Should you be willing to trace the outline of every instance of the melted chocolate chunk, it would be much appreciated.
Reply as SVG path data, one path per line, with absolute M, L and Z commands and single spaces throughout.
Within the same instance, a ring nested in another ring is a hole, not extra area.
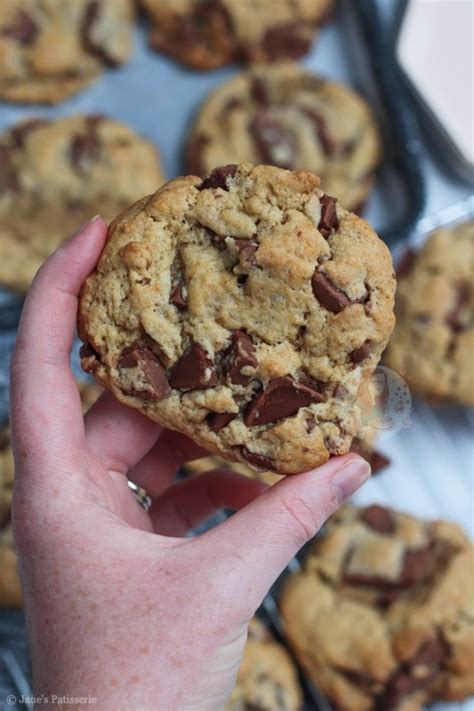
M 334 668 L 345 677 L 348 681 L 364 690 L 368 693 L 371 693 L 374 686 L 377 682 L 367 673 L 359 670 L 353 670 L 338 666 Z
M 351 361 L 355 364 L 357 364 L 363 361 L 368 358 L 371 354 L 370 343 L 369 341 L 365 341 L 359 348 L 355 349 L 349 353 L 349 357 Z
M 260 454 L 253 452 L 249 450 L 244 446 L 240 447 L 240 452 L 242 456 L 246 461 L 262 470 L 268 470 L 275 471 L 275 462 L 270 458 Z
M 469 304 L 471 292 L 470 284 L 458 284 L 456 290 L 456 301 L 454 306 L 446 318 L 446 322 L 455 333 L 461 332 L 463 330 L 467 327 L 467 322 L 465 325 L 461 320 L 461 315 L 464 308 Z
M 207 354 L 203 347 L 198 343 L 193 341 L 188 349 L 176 364 L 171 373 L 169 381 L 172 388 L 185 389 L 202 389 L 216 386 L 218 382 L 214 364 Z
M 254 354 L 254 345 L 251 337 L 242 330 L 237 330 L 233 332 L 233 342 L 226 354 L 227 366 L 227 373 L 232 383 L 242 385 L 247 385 L 250 381 L 252 376 L 241 373 L 244 367 L 250 367 L 255 368 L 258 362 Z
M 431 557 L 432 551 L 432 546 L 430 544 L 423 548 L 415 550 L 409 550 L 406 552 L 404 564 L 400 579 L 400 584 L 404 586 L 410 586 L 422 580 L 425 575 L 427 566 Z
M 312 287 L 314 295 L 321 305 L 329 311 L 336 314 L 340 312 L 353 303 L 344 292 L 339 289 L 321 272 L 316 270 L 312 279 Z
M 262 39 L 262 46 L 266 55 L 270 61 L 274 61 L 280 58 L 286 58 L 297 59 L 305 55 L 309 50 L 311 43 L 311 38 L 305 35 L 305 26 L 303 22 L 297 21 L 290 23 L 270 28 L 266 31 Z
M 374 504 L 364 509 L 361 513 L 360 518 L 370 528 L 381 534 L 394 534 L 396 526 L 394 516 L 390 510 L 383 506 Z
M 293 166 L 296 156 L 297 145 L 294 136 L 266 111 L 262 110 L 257 112 L 250 122 L 249 126 L 249 130 L 255 142 L 261 163 L 271 164 L 281 168 L 289 169 Z
M 84 173 L 89 171 L 99 154 L 101 145 L 97 136 L 91 132 L 92 133 L 77 134 L 73 139 L 71 144 L 70 155 L 71 161 L 74 167 L 79 171 Z
M 204 148 L 209 144 L 209 138 L 203 134 L 197 134 L 192 137 L 187 146 L 186 157 L 188 171 L 191 175 L 195 175 L 199 176 L 203 174 L 204 170 L 203 166 L 202 155 Z
M 85 9 L 81 26 L 81 41 L 84 50 L 106 64 L 112 66 L 117 64 L 117 60 L 107 52 L 106 48 L 95 40 L 93 36 L 93 28 L 96 22 L 99 20 L 102 9 L 101 3 L 97 0 L 90 0 Z
M 308 108 L 305 108 L 301 111 L 310 119 L 314 126 L 318 138 L 322 146 L 324 152 L 328 157 L 332 157 L 337 151 L 338 145 L 330 135 L 327 130 L 327 128 L 324 118 L 313 110 Z
M 319 231 L 326 239 L 331 234 L 333 230 L 337 231 L 339 224 L 336 212 L 337 199 L 328 195 L 324 195 L 321 199 L 321 217 L 318 226 Z
M 172 292 L 170 296 L 170 302 L 175 306 L 181 311 L 185 311 L 187 308 L 187 300 L 184 293 L 184 285 L 181 281 L 175 288 Z
M 228 191 L 227 180 L 234 177 L 238 166 L 235 164 L 230 164 L 225 166 L 214 169 L 209 175 L 201 184 L 198 189 L 200 190 L 221 188 Z
M 398 280 L 400 280 L 408 275 L 412 269 L 416 260 L 416 253 L 412 248 L 408 248 L 404 253 L 397 264 L 396 269 L 396 276 Z
M 11 25 L 3 30 L 2 35 L 8 37 L 25 46 L 33 44 L 39 32 L 39 28 L 29 14 L 23 10 L 19 10 L 12 25 Z
M 220 413 L 212 412 L 207 416 L 206 420 L 208 425 L 211 430 L 217 433 L 226 426 L 230 422 L 237 417 L 236 413 Z
M 128 391 L 122 390 L 127 394 L 139 394 L 144 397 L 155 400 L 161 400 L 165 398 L 170 394 L 171 390 L 167 379 L 165 370 L 161 364 L 157 355 L 147 346 L 136 343 L 122 350 L 117 366 L 120 369 L 125 369 L 137 368 L 141 371 L 142 375 L 148 386 L 145 390 Z
M 247 426 L 256 426 L 266 424 L 296 414 L 300 408 L 315 403 L 320 403 L 324 401 L 324 396 L 317 390 L 296 381 L 289 375 L 271 380 L 264 390 L 258 394 L 249 405 L 244 416 L 244 421 Z

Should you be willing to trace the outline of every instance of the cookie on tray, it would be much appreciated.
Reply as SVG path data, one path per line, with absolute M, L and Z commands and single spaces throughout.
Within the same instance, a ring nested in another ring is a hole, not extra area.
M 287 474 L 305 471 L 325 462 L 331 454 L 347 453 L 358 427 L 357 397 L 365 379 L 375 368 L 392 329 L 395 282 L 389 250 L 365 221 L 341 208 L 335 199 L 319 190 L 319 178 L 308 172 L 292 172 L 269 166 L 242 164 L 215 169 L 205 180 L 191 176 L 173 180 L 120 215 L 109 230 L 109 238 L 99 263 L 83 287 L 79 309 L 79 331 L 84 344 L 81 364 L 122 401 L 168 427 L 183 432 L 214 454 L 261 469 Z
M 229 701 L 225 707 L 225 711 L 300 711 L 303 699 L 296 668 L 285 648 L 275 640 L 271 634 L 256 617 L 250 623 L 247 642 L 236 685 Z
M 450 227 L 438 229 L 430 236 L 418 254 L 407 252 L 399 266 L 398 285 L 396 301 L 397 324 L 386 353 L 386 364 L 404 377 L 413 391 L 431 402 L 450 401 L 466 405 L 474 405 L 474 370 L 472 366 L 472 355 L 474 351 L 474 285 L 473 276 L 474 254 L 474 221 Z
M 16 125 L 0 136 L 0 285 L 19 291 L 26 291 L 38 267 L 60 243 L 81 225 L 98 213 L 108 221 L 134 200 L 146 193 L 154 190 L 164 181 L 155 147 L 124 124 L 101 116 L 74 116 L 55 120 L 33 119 Z
M 187 147 L 187 167 L 190 174 L 205 175 L 216 166 L 241 161 L 270 164 L 289 169 L 313 171 L 321 178 L 321 186 L 328 194 L 336 196 L 345 209 L 360 212 L 374 182 L 375 171 L 381 159 L 381 143 L 375 117 L 366 102 L 350 88 L 315 75 L 294 64 L 285 63 L 267 67 L 259 67 L 230 79 L 210 94 L 202 106 L 192 128 Z
M 14 470 L 14 464 L 9 431 L 6 427 L 0 434 L 0 607 L 20 607 L 22 603 L 22 597 L 12 531 L 10 513 L 12 497 Z M 95 402 L 101 391 L 95 384 L 82 381 L 78 383 L 84 413 Z
M 152 24 L 150 43 L 153 48 L 197 69 L 211 69 L 235 62 L 273 62 L 280 59 L 298 59 L 309 51 L 313 39 L 321 24 L 325 22 L 333 5 L 333 0 L 280 0 L 276 2 L 248 0 L 179 0 L 140 0 L 150 16 Z
M 474 548 L 457 525 L 441 521 L 428 522 L 376 505 L 365 508 L 343 507 L 329 522 L 325 533 L 314 543 L 301 572 L 291 576 L 284 586 L 280 602 L 287 637 L 301 665 L 339 711 L 419 711 L 429 702 L 441 700 L 461 700 L 474 693 Z
M 40 2 L 36 0 L 3 0 L 0 4 L 0 98 L 16 102 L 43 103 L 55 104 L 69 97 L 90 84 L 108 67 L 126 62 L 131 52 L 133 11 L 132 0 L 48 0 Z

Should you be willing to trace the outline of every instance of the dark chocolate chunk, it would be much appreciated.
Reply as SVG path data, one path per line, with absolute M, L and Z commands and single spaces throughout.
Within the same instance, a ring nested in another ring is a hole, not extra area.
M 200 190 L 221 188 L 228 191 L 227 180 L 234 177 L 238 166 L 235 164 L 230 164 L 225 166 L 214 169 L 209 175 L 201 184 L 198 189 Z
M 44 126 L 48 123 L 46 119 L 36 117 L 23 122 L 16 126 L 11 129 L 10 133 L 17 147 L 21 148 L 24 144 L 25 139 L 27 135 L 40 126 Z
M 296 156 L 297 145 L 294 136 L 276 120 L 272 116 L 268 111 L 262 110 L 255 114 L 249 124 L 249 130 L 255 142 L 261 163 L 274 165 L 282 168 L 289 169 L 293 166 Z
M 381 534 L 390 534 L 394 533 L 396 526 L 394 517 L 391 511 L 387 508 L 380 505 L 374 504 L 364 509 L 361 513 L 360 518 L 367 526 Z
M 98 157 L 100 150 L 100 141 L 96 135 L 92 133 L 77 134 L 72 140 L 70 152 L 71 161 L 74 167 L 81 172 L 87 172 L 91 167 L 93 163 Z
M 320 403 L 324 401 L 324 396 L 317 390 L 296 381 L 289 375 L 271 380 L 264 390 L 257 395 L 247 408 L 244 417 L 244 421 L 247 426 L 254 426 L 266 424 L 296 414 L 300 408 L 315 403 Z
M 203 347 L 198 343 L 193 341 L 188 349 L 176 364 L 171 373 L 169 381 L 172 388 L 187 389 L 202 389 L 216 386 L 218 380 L 214 364 L 207 354 Z
M 232 383 L 242 385 L 246 385 L 251 381 L 251 376 L 242 373 L 242 369 L 247 366 L 254 368 L 257 366 L 258 362 L 254 354 L 254 345 L 251 337 L 242 330 L 237 330 L 233 332 L 233 341 L 225 356 L 227 363 L 227 373 Z
M 338 146 L 337 144 L 328 132 L 325 120 L 315 111 L 309 108 L 305 108 L 301 111 L 310 119 L 314 126 L 318 138 L 322 146 L 324 152 L 328 157 L 332 157 L 337 151 Z
M 284 58 L 298 59 L 306 54 L 309 50 L 311 43 L 311 37 L 305 33 L 305 23 L 296 21 L 294 22 L 269 28 L 265 33 L 262 39 L 262 46 L 266 56 L 271 61 Z
M 175 288 L 172 292 L 170 296 L 170 302 L 178 308 L 178 310 L 183 311 L 187 310 L 187 301 L 184 292 L 184 285 L 181 281 Z
M 471 294 L 471 288 L 469 284 L 458 284 L 456 288 L 456 300 L 454 306 L 446 318 L 446 322 L 455 333 L 461 332 L 463 330 L 467 327 L 467 322 L 465 325 L 460 318 L 463 310 L 469 303 Z
M 165 398 L 170 394 L 171 390 L 167 379 L 165 370 L 159 360 L 158 356 L 146 345 L 135 343 L 123 350 L 116 366 L 120 369 L 138 368 L 147 384 L 147 388 L 143 390 L 138 390 L 130 394 L 139 394 L 154 400 L 160 400 Z
M 222 429 L 234 419 L 237 417 L 236 413 L 222 413 L 212 412 L 207 416 L 206 420 L 208 425 L 211 430 L 217 433 Z
M 387 467 L 390 463 L 390 459 L 381 453 L 377 451 L 373 451 L 366 455 L 361 455 L 367 460 L 371 467 L 371 472 L 372 476 L 378 473 Z
M 400 280 L 409 274 L 414 265 L 416 258 L 416 252 L 412 249 L 408 247 L 398 262 L 396 268 L 396 276 L 398 280 Z
M 322 306 L 333 313 L 337 314 L 353 303 L 344 292 L 339 289 L 321 272 L 316 270 L 312 279 L 312 288 L 315 296 Z
M 250 266 L 254 266 L 256 264 L 256 260 L 255 253 L 259 247 L 258 243 L 246 238 L 234 237 L 234 242 L 240 254 L 240 260 L 242 264 Z
M 374 686 L 377 682 L 367 673 L 360 670 L 355 670 L 337 666 L 334 668 L 345 677 L 353 684 L 359 687 L 368 693 L 371 693 Z
M 25 46 L 31 45 L 35 40 L 39 32 L 39 28 L 30 15 L 23 10 L 19 10 L 17 13 L 13 24 L 3 30 L 2 35 L 8 37 Z
M 187 146 L 186 154 L 187 170 L 192 175 L 201 176 L 204 171 L 202 157 L 203 149 L 209 144 L 209 138 L 203 134 L 198 134 L 193 136 L 192 136 Z
M 403 568 L 400 578 L 400 583 L 404 586 L 409 586 L 418 582 L 424 578 L 428 564 L 432 554 L 432 547 L 430 543 L 424 548 L 413 550 L 407 550 Z
M 317 423 L 316 420 L 315 416 L 311 414 L 307 417 L 305 421 L 307 433 L 310 434 L 315 428 Z
M 355 349 L 349 353 L 349 358 L 353 363 L 357 364 L 368 358 L 371 354 L 370 343 L 369 341 L 365 341 L 359 348 Z
M 251 451 L 244 446 L 240 447 L 240 452 L 242 456 L 246 461 L 262 470 L 268 470 L 275 471 L 275 462 L 270 458 L 260 454 Z
M 321 199 L 321 217 L 318 225 L 318 229 L 322 235 L 326 238 L 331 234 L 333 230 L 337 231 L 339 224 L 336 212 L 337 199 L 328 195 L 324 195 Z
M 99 19 L 102 9 L 101 3 L 97 0 L 90 0 L 86 7 L 84 12 L 80 30 L 81 34 L 81 41 L 84 50 L 106 64 L 112 66 L 117 64 L 116 58 L 108 53 L 106 47 L 102 44 L 97 43 L 93 36 L 93 27 Z

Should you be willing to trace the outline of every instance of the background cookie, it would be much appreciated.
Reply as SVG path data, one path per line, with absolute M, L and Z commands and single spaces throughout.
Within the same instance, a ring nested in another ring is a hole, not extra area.
M 256 62 L 269 62 L 284 58 L 298 58 L 307 53 L 319 25 L 326 19 L 334 0 L 280 0 L 276 2 L 248 0 L 209 0 L 205 2 L 194 0 L 141 0 L 141 4 L 149 12 L 152 22 L 150 42 L 152 47 L 169 55 L 182 62 L 198 69 L 212 69 L 235 61 Z
M 389 251 L 366 222 L 342 209 L 335 200 L 318 190 L 319 181 L 313 174 L 245 164 L 218 169 L 203 181 L 193 176 L 174 180 L 127 210 L 111 226 L 108 242 L 95 272 L 86 280 L 80 301 L 79 328 L 84 344 L 82 366 L 116 394 L 117 398 L 170 428 L 182 431 L 216 454 L 260 468 L 289 474 L 306 470 L 325 462 L 331 454 L 347 453 L 358 425 L 354 402 L 364 379 L 375 367 L 393 327 L 393 298 L 395 283 Z
M 164 181 L 156 151 L 152 144 L 140 137 L 124 124 L 99 116 L 73 116 L 49 122 L 43 119 L 35 119 L 19 124 L 0 137 L 0 284 L 22 291 L 27 289 L 35 272 L 47 256 L 71 233 L 97 213 L 109 221 L 122 209 L 140 196 L 155 189 Z
M 192 128 L 187 149 L 187 167 L 190 174 L 204 175 L 217 166 L 242 161 L 276 165 L 283 168 L 312 171 L 320 177 L 322 187 L 328 194 L 336 196 L 344 208 L 359 211 L 374 182 L 374 172 L 381 158 L 381 143 L 373 114 L 365 101 L 349 88 L 314 75 L 293 64 L 281 64 L 271 67 L 260 67 L 236 77 L 221 86 L 206 99 Z
M 338 709 L 357 711 L 415 711 L 433 700 L 462 700 L 474 692 L 474 603 L 471 592 L 474 581 L 474 548 L 457 526 L 445 522 L 427 523 L 373 504 L 365 509 L 344 507 L 329 521 L 326 534 L 315 543 L 302 572 L 291 577 L 284 588 L 280 606 L 285 622 L 286 634 L 301 664 Z
M 225 707 L 225 711 L 244 711 L 253 709 L 263 711 L 299 711 L 302 706 L 302 695 L 297 676 L 297 671 L 289 655 L 282 645 L 276 642 L 270 633 L 257 619 L 253 619 L 250 623 L 247 642 L 236 685 L 231 697 Z
M 472 366 L 472 355 L 474 351 L 474 287 L 473 276 L 474 254 L 474 221 L 435 231 L 426 242 L 418 255 L 407 253 L 397 272 L 399 281 L 396 302 L 397 324 L 387 350 L 386 363 L 403 376 L 415 392 L 433 401 L 448 400 L 467 405 L 474 405 L 474 370 Z
M 130 54 L 132 34 L 132 0 L 27 0 L 3 0 L 0 4 L 0 97 L 11 101 L 43 103 L 58 103 L 91 83 L 105 67 L 124 62 Z

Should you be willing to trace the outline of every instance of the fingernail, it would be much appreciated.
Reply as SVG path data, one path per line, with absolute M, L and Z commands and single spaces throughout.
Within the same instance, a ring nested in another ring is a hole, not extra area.
M 355 493 L 370 476 L 371 472 L 371 467 L 366 461 L 359 457 L 350 457 L 334 475 L 332 479 L 332 484 L 336 491 L 338 502 L 342 503 Z

